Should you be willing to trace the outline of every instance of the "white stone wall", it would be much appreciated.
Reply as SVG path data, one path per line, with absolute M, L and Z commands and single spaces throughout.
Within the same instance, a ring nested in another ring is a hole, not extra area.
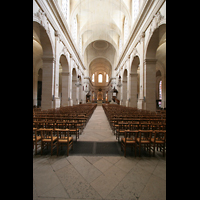
M 69 23 L 64 20 L 64 18 L 57 1 L 34 0 L 33 3 L 33 66 L 33 105 L 37 105 L 37 93 L 38 71 L 42 68 L 42 109 L 57 108 L 61 106 L 79 104 L 82 98 L 82 103 L 85 103 L 85 96 L 89 90 L 93 91 L 97 97 L 97 90 L 89 77 L 88 62 L 86 66 L 79 52 L 78 45 L 75 44 L 69 29 Z M 115 60 L 110 61 L 113 65 L 110 81 L 106 87 L 102 88 L 105 95 L 108 90 L 115 87 L 119 91 L 118 96 L 120 104 L 154 111 L 156 110 L 156 95 L 158 91 L 156 79 L 156 71 L 161 70 L 162 89 L 162 107 L 166 107 L 166 55 L 165 51 L 166 39 L 166 31 L 165 27 L 166 21 L 166 0 L 144 0 L 139 3 L 140 9 L 139 14 L 132 26 L 128 39 L 120 57 L 114 56 Z M 131 67 L 136 55 L 139 59 L 139 70 L 132 72 Z M 60 59 L 63 54 L 68 67 L 60 66 Z M 113 51 L 111 48 L 105 55 L 109 61 Z M 80 77 L 80 83 L 79 87 L 76 86 L 78 74 Z M 119 83 L 119 74 L 121 78 L 122 87 L 117 86 Z M 90 53 L 89 62 L 91 62 L 94 56 Z M 72 73 L 73 68 L 77 74 L 75 78 Z M 127 76 L 125 81 L 124 74 L 127 69 Z M 108 93 L 109 98 L 111 98 L 110 92 Z M 62 79 L 62 84 L 58 81 Z M 58 71 L 63 70 L 61 73 Z M 62 90 L 62 100 L 61 93 Z

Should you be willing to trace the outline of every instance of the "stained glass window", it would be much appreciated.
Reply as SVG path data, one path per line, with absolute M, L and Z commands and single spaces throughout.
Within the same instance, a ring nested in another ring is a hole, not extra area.
M 159 99 L 162 100 L 162 79 L 159 83 Z

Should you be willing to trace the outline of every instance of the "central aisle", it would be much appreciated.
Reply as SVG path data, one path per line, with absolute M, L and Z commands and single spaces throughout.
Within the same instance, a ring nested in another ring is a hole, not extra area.
M 79 141 L 105 141 L 103 142 L 110 141 L 108 142 L 115 141 L 116 143 L 116 137 L 113 133 L 111 129 L 108 121 L 102 106 L 97 106 L 93 114 L 87 124 L 83 132 L 80 136 L 78 140 Z

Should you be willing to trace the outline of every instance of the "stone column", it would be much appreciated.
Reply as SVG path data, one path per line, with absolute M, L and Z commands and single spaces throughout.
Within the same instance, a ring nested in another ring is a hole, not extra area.
M 53 94 L 54 88 L 54 61 L 55 61 L 53 57 L 49 56 L 44 56 L 42 57 L 43 61 L 43 65 L 42 82 L 42 94 L 41 109 L 44 110 L 50 109 L 53 108 L 53 102 L 54 98 Z
M 156 111 L 156 64 L 157 60 L 155 59 L 145 59 L 144 66 L 144 98 L 145 96 L 144 105 L 144 109 L 152 111 Z
M 68 95 L 68 84 L 69 74 L 71 73 L 64 71 L 62 73 L 62 104 L 63 108 L 65 106 L 69 106 Z
M 142 45 L 142 50 L 140 54 L 141 54 L 140 57 L 141 57 L 140 64 L 140 75 L 139 90 L 138 106 L 139 109 L 144 109 L 144 57 L 145 41 L 145 33 L 143 32 L 140 37 L 140 42 L 141 44 L 139 45 Z
M 37 86 L 38 78 L 38 73 L 35 71 L 33 71 L 33 107 L 34 105 L 37 106 L 37 90 L 38 84 Z
M 127 78 L 127 83 L 126 96 L 126 107 L 129 107 L 130 105 L 130 100 L 129 102 L 130 96 L 130 75 L 128 75 Z
M 123 98 L 121 99 L 123 99 L 122 104 L 124 106 L 126 106 L 127 94 L 127 80 L 123 80 L 122 82 L 123 82 L 122 90 L 122 94 Z
M 129 72 L 130 72 L 130 55 L 128 56 L 127 65 L 127 94 L 126 103 L 126 107 L 129 107 L 130 105 L 130 94 L 131 87 L 130 83 L 131 85 L 131 80 Z
M 135 73 L 130 73 L 130 85 L 131 83 L 130 97 L 131 101 L 130 99 L 130 107 L 137 107 L 137 75 L 139 74 Z
M 70 72 L 68 80 L 68 94 L 69 106 L 73 106 L 72 93 L 72 64 L 73 58 L 72 60 L 72 56 L 70 53 L 69 71 L 70 71 Z

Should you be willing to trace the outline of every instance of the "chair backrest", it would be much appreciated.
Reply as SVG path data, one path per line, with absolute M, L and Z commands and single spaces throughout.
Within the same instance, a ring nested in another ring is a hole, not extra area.
M 158 141 L 162 142 L 166 140 L 166 130 L 155 130 L 155 136 L 154 134 L 155 142 L 160 142 Z
M 70 129 L 76 129 L 77 131 L 77 123 L 79 122 L 75 122 L 71 121 L 69 122 L 67 122 L 67 128 Z
M 140 125 L 140 129 L 143 130 L 149 130 L 151 125 L 151 123 L 141 123 Z
M 56 121 L 55 125 L 55 129 L 66 129 L 67 127 L 67 122 L 65 121 L 58 120 L 60 121 Z
M 133 131 L 126 130 L 125 133 L 124 138 L 125 136 L 125 143 L 128 139 L 130 142 L 130 139 L 134 141 L 136 140 L 138 136 L 139 130 L 131 130 Z
M 119 127 L 119 131 L 123 131 L 128 130 L 129 126 L 130 125 L 126 122 L 120 122 L 118 123 Z
M 166 130 L 166 123 L 165 122 L 163 123 L 162 124 L 160 129 L 165 130 Z
M 152 136 L 152 130 L 139 130 L 139 135 L 140 141 L 143 141 L 145 140 L 148 141 L 146 140 L 150 141 Z
M 55 125 L 55 121 L 53 120 L 49 120 L 45 122 L 45 128 L 49 129 L 53 129 L 54 131 Z
M 41 138 L 44 139 L 51 139 L 52 141 L 53 135 L 53 129 L 49 129 L 43 128 L 45 129 L 40 129 L 39 132 L 41 132 Z
M 159 130 L 160 128 L 160 124 L 158 123 L 152 123 L 151 126 L 152 126 L 152 130 Z
M 136 123 L 129 123 L 129 130 L 139 130 L 139 125 L 140 127 L 139 123 L 140 122 Z
M 45 128 L 45 122 L 47 122 L 43 120 L 41 121 L 35 121 L 35 126 L 37 129 L 44 128 Z
M 57 133 L 57 139 L 66 140 L 70 141 L 69 140 L 69 129 L 66 131 L 56 131 Z

